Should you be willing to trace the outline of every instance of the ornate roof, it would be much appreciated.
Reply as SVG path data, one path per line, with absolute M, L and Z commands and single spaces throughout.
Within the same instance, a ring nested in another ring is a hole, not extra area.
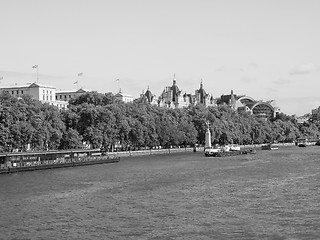
M 150 90 L 149 91 L 149 86 L 148 89 L 145 94 L 145 96 L 150 104 L 151 101 L 152 103 L 153 97 L 153 96 Z

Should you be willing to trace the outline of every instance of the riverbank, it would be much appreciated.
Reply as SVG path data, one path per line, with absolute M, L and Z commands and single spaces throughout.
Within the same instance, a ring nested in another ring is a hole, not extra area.
M 124 157 L 128 157 L 141 156 L 150 155 L 169 154 L 180 153 L 189 152 L 193 152 L 194 150 L 194 148 L 190 148 L 190 147 L 188 148 L 179 148 L 161 149 L 156 149 L 144 150 L 132 151 L 128 151 L 114 152 L 115 155 L 121 158 Z M 203 147 L 198 147 L 200 148 L 196 148 L 196 151 L 203 151 Z
M 187 147 L 189 148 L 179 148 L 159 149 L 142 150 L 134 151 L 124 151 L 116 152 L 112 153 L 119 157 L 128 157 L 141 156 L 150 155 L 169 154 L 179 153 L 190 152 L 194 152 L 194 151 L 198 152 L 202 152 L 204 151 L 204 147 L 196 147 L 195 149 L 191 147 Z M 257 150 L 261 150 L 261 147 L 266 144 L 255 144 L 251 145 L 240 145 L 240 148 L 243 149 L 249 148 L 253 148 Z M 288 147 L 295 146 L 295 144 L 293 143 L 275 143 L 271 145 L 273 146 L 280 147 Z

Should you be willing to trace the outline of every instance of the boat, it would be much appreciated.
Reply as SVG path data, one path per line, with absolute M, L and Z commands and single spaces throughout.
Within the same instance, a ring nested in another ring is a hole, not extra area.
M 20 152 L 0 153 L 0 173 L 10 173 L 28 171 L 40 170 L 58 168 L 81 166 L 97 164 L 112 163 L 119 162 L 120 160 L 116 153 L 109 153 L 105 151 L 98 149 L 79 149 L 77 150 L 47 151 L 37 152 Z
M 243 154 L 243 150 L 241 150 L 240 146 L 236 145 L 225 145 L 221 146 L 217 146 L 206 148 L 205 149 L 205 156 L 216 157 L 231 156 Z
M 279 148 L 275 146 L 272 146 L 271 142 L 270 144 L 266 144 L 261 146 L 261 149 L 264 150 L 276 150 Z
M 255 154 L 256 152 L 257 151 L 253 148 L 247 148 L 241 149 L 240 146 L 232 145 L 225 145 L 223 146 L 219 146 L 208 148 L 205 149 L 205 156 L 210 157 L 217 157 L 234 156 L 244 154 Z
M 256 154 L 256 149 L 252 148 L 246 148 L 241 150 L 242 152 L 242 154 Z
M 316 144 L 312 142 L 315 142 L 306 138 L 299 138 L 298 140 L 297 138 L 296 145 L 299 147 L 305 147 L 313 145 L 314 145 Z

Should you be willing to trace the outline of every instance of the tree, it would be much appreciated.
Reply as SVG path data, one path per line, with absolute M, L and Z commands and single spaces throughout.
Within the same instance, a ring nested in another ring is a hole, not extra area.
M 77 149 L 82 147 L 82 138 L 77 131 L 69 127 L 63 135 L 60 144 L 60 149 Z

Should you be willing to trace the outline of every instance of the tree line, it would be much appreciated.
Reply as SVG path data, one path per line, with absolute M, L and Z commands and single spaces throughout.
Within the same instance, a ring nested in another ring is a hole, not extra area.
M 0 94 L 0 152 L 8 152 L 17 149 L 24 151 L 28 149 L 35 150 L 75 149 L 82 148 L 84 142 L 88 144 L 93 148 L 103 148 L 113 152 L 117 146 L 124 150 L 132 150 L 144 148 L 154 148 L 160 146 L 164 148 L 179 146 L 193 146 L 197 144 L 203 145 L 205 141 L 206 124 L 208 120 L 212 137 L 212 143 L 217 144 L 233 143 L 238 144 L 257 144 L 275 142 L 292 142 L 301 137 L 320 138 L 320 124 L 316 122 L 306 122 L 302 124 L 298 124 L 295 118 L 281 113 L 274 118 L 267 120 L 259 119 L 248 113 L 241 113 L 234 111 L 227 106 L 205 107 L 201 104 L 181 109 L 169 109 L 148 104 L 144 99 L 136 100 L 132 103 L 124 103 L 116 100 L 112 94 L 103 94 L 95 92 L 88 92 L 70 101 L 68 109 L 60 111 L 57 107 L 42 103 L 33 99 L 29 96 L 24 96 L 18 99 L 5 92 Z

